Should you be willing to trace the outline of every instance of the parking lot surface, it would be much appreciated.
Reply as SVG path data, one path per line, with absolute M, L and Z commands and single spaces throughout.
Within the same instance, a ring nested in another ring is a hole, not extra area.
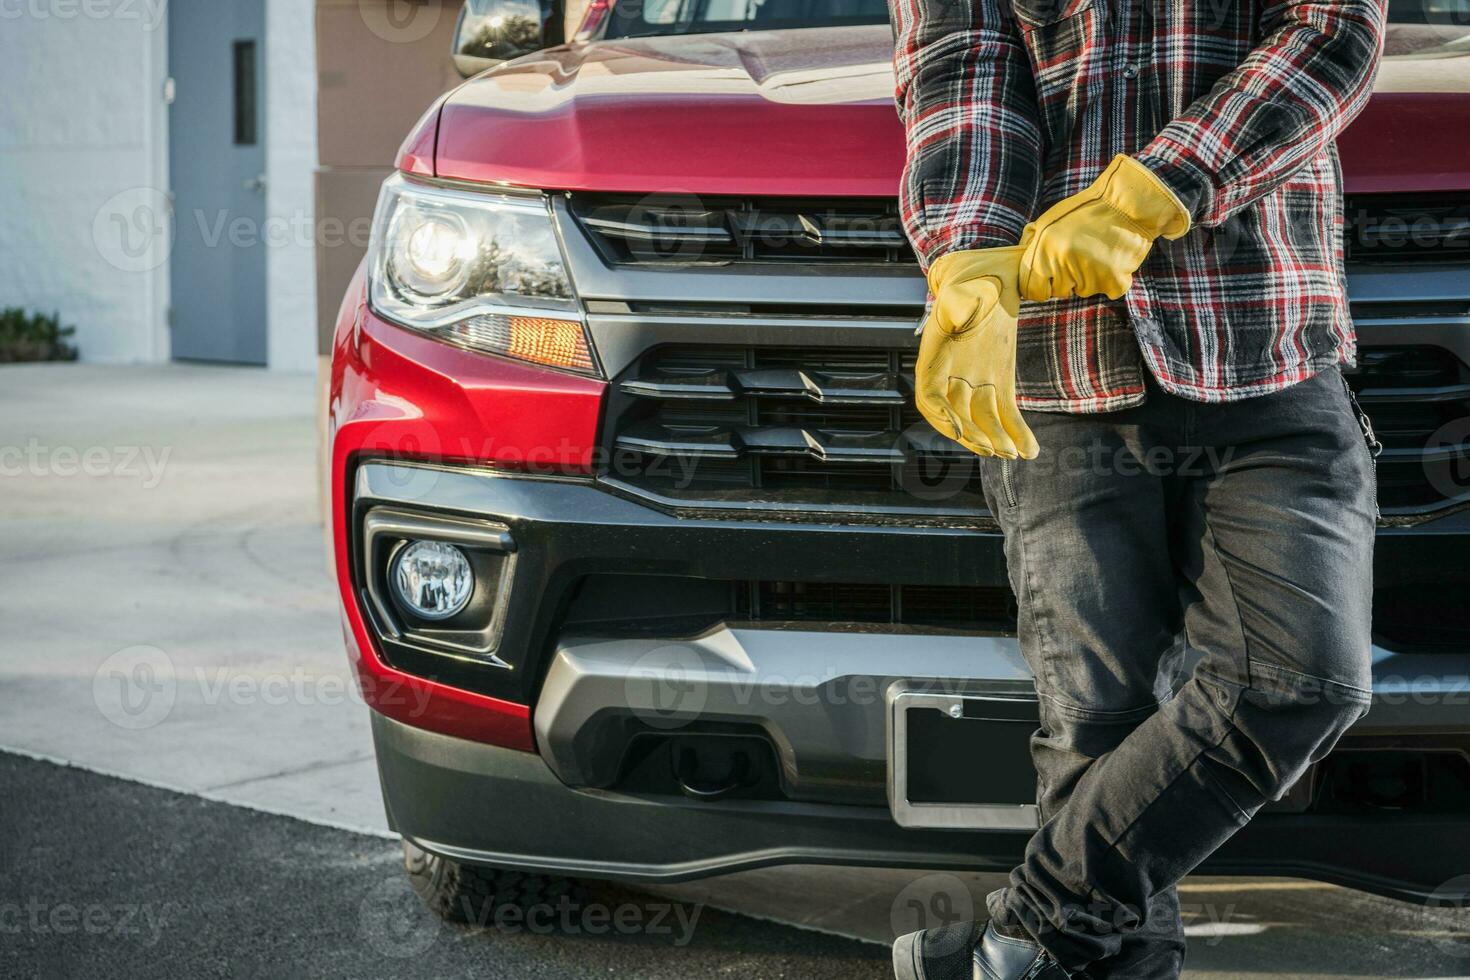
M 398 846 L 383 839 L 323 827 L 35 761 L 0 754 L 0 779 L 9 800 L 0 815 L 7 852 L 0 895 L 24 897 L 1 902 L 0 977 L 257 977 L 261 978 L 400 977 L 590 978 L 611 976 L 679 980 L 695 977 L 881 978 L 888 971 L 887 952 L 880 947 L 614 889 L 596 890 L 582 906 L 532 923 L 503 922 L 480 928 L 446 926 L 422 906 L 402 873 Z

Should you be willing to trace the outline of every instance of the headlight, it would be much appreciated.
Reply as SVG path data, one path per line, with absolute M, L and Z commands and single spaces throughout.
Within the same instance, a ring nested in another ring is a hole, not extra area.
M 582 319 L 556 238 L 548 205 L 542 196 L 470 191 L 416 184 L 397 174 L 385 183 L 375 216 L 369 266 L 371 304 L 377 313 L 400 325 L 462 347 L 589 374 L 597 373 Z

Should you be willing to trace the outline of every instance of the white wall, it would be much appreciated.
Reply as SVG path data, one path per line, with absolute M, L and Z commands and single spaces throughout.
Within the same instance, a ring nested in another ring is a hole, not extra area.
M 315 6 L 312 0 L 266 0 L 267 209 L 270 217 L 292 229 L 287 246 L 272 248 L 267 259 L 268 364 L 272 369 L 310 371 L 317 369 L 317 345 L 314 240 L 314 172 L 317 166 L 316 64 L 315 57 Z
M 167 39 L 162 0 L 141 0 L 135 3 L 0 3 L 0 256 L 0 305 L 55 311 L 78 328 L 77 340 L 86 359 L 107 362 L 157 361 L 167 357 L 166 207 L 157 189 L 168 186 L 163 94 Z
M 26 0 L 0 3 L 0 227 L 0 305 L 59 312 L 65 322 L 75 325 L 83 359 L 97 362 L 152 362 L 168 360 L 167 108 L 163 99 L 167 68 L 166 0 Z M 316 150 L 314 7 L 312 0 L 266 0 L 265 87 L 268 195 L 267 313 L 269 366 L 286 370 L 314 370 L 316 362 L 313 191 Z

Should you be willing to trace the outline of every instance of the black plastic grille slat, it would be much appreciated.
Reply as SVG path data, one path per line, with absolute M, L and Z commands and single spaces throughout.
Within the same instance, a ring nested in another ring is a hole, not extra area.
M 753 198 L 576 194 L 571 196 L 571 210 L 606 259 L 618 264 L 657 264 L 753 262 L 836 264 L 916 264 L 915 256 L 902 230 L 896 199 Z
M 1358 395 L 1385 450 L 1377 461 L 1379 506 L 1386 515 L 1422 513 L 1446 506 L 1470 494 L 1462 475 L 1470 471 L 1470 367 L 1448 350 L 1433 346 L 1369 347 L 1360 350 L 1358 367 L 1345 372 L 1350 385 Z
M 1347 261 L 1355 264 L 1398 265 L 1430 261 L 1464 261 L 1470 258 L 1470 198 L 1463 195 L 1394 195 L 1351 196 L 1346 199 L 1344 211 L 1345 226 L 1344 241 Z
M 843 622 L 911 626 L 943 627 L 1014 632 L 1017 609 L 1013 593 L 1006 587 L 934 586 L 768 581 L 747 582 L 748 598 L 744 616 L 754 622 Z
M 1465 583 L 1452 577 L 1448 581 L 1381 588 L 1375 594 L 1373 627 L 1376 635 L 1398 645 L 1421 650 L 1463 651 L 1470 642 L 1470 605 L 1464 601 Z
M 818 429 L 856 433 L 883 433 L 889 431 L 893 414 L 883 405 L 850 405 L 839 411 L 830 405 L 807 400 L 787 399 L 775 400 L 760 401 L 757 406 L 760 424 L 770 426 L 803 426 Z
M 614 449 L 672 462 L 663 475 L 632 473 L 633 482 L 695 498 L 706 495 L 725 503 L 744 485 L 748 499 L 841 506 L 849 499 L 867 505 L 984 513 L 976 458 L 924 422 L 912 405 L 913 354 L 879 348 L 698 348 L 669 346 L 650 351 L 616 382 L 623 410 L 612 412 Z M 685 478 L 679 487 L 668 478 L 673 470 Z M 695 397 L 703 384 L 710 397 Z
M 729 400 L 745 395 L 769 398 L 803 399 L 826 404 L 839 403 L 875 405 L 881 407 L 902 405 L 908 397 L 904 380 L 886 369 L 857 370 L 827 366 L 821 371 L 791 367 L 761 367 L 753 368 L 660 366 L 653 375 L 624 380 L 621 385 L 623 392 L 643 397 Z
M 783 582 L 764 581 L 757 583 L 757 601 L 753 608 L 753 618 L 759 621 L 821 621 L 892 622 L 894 615 L 892 600 L 893 587 L 881 585 Z
M 1015 595 L 1007 588 L 971 588 L 940 586 L 902 586 L 900 594 L 903 620 L 909 622 L 935 624 L 992 624 L 1008 629 L 1014 628 L 1017 613 Z
M 891 481 L 891 467 L 885 464 L 871 463 L 864 464 L 858 463 L 835 466 L 800 458 L 772 460 L 764 464 L 761 471 L 762 487 L 779 488 L 862 491 L 887 486 Z

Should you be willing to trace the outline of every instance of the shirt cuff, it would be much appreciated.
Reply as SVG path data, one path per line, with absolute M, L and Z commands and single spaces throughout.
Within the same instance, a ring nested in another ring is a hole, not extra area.
M 932 263 L 943 255 L 957 251 L 1009 247 L 1018 245 L 1022 232 L 990 226 L 975 226 L 967 228 L 947 229 L 943 234 L 927 238 L 915 247 L 921 267 L 926 276 Z
M 1185 160 L 1162 155 L 1151 147 L 1135 155 L 1134 159 L 1154 174 L 1174 195 L 1190 216 L 1192 223 L 1200 224 L 1208 211 L 1212 197 L 1212 185 L 1206 174 Z

